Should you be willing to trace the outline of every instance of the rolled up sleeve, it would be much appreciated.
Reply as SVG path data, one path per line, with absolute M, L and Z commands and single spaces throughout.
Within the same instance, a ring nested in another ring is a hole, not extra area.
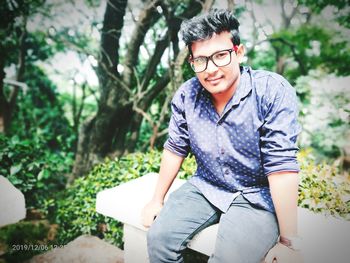
M 168 129 L 168 138 L 164 145 L 164 148 L 180 156 L 185 157 L 187 156 L 190 150 L 189 141 L 188 129 L 185 112 L 184 105 L 185 96 L 183 89 L 180 88 L 175 94 L 172 100 L 171 104 L 171 108 L 172 112 Z
M 264 173 L 268 176 L 270 173 L 285 171 L 293 171 L 298 172 L 300 169 L 297 161 L 296 154 L 298 150 L 297 143 L 297 137 L 300 131 L 301 130 L 297 120 L 298 114 L 298 103 L 296 94 L 294 88 L 285 80 L 271 88 L 272 94 L 265 106 L 266 112 L 265 111 L 264 123 L 261 129 L 261 149 Z

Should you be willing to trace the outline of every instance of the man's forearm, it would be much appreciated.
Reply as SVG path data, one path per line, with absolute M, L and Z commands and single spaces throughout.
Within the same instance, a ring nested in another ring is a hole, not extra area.
M 158 180 L 156 186 L 154 194 L 152 200 L 155 201 L 159 202 L 163 202 L 164 198 L 175 178 L 181 166 L 184 159 L 184 157 L 179 156 L 173 153 L 166 149 L 164 149 L 161 162 Z
M 297 224 L 297 210 L 298 192 L 298 188 L 299 178 L 297 172 L 279 172 L 268 175 L 268 177 L 272 199 L 274 204 L 279 224 L 280 235 L 286 237 L 293 237 L 298 235 Z

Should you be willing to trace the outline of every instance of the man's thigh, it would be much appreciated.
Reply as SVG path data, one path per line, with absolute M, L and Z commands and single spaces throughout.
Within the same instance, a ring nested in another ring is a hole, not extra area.
M 166 239 L 168 244 L 173 247 L 170 249 L 183 250 L 186 246 L 189 240 L 198 232 L 208 226 L 218 222 L 219 218 L 219 211 L 213 206 L 206 199 L 195 186 L 188 182 L 187 182 L 171 194 L 170 195 L 164 206 L 152 225 L 150 230 L 153 231 L 153 236 Z
M 245 262 L 250 263 L 259 263 L 264 257 L 268 251 L 277 242 L 278 234 L 278 224 L 275 214 L 253 206 L 240 194 L 232 204 L 227 212 L 223 214 L 220 219 L 218 233 L 216 242 L 214 255 L 210 258 L 209 262 L 214 263 L 221 263 L 230 262 L 241 263 Z

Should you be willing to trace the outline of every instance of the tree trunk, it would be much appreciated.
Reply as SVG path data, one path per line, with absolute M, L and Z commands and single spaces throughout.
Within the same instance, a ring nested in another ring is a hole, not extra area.
M 5 76 L 4 67 L 4 55 L 2 54 L 0 54 L 0 133 L 5 133 L 6 127 L 8 127 L 9 117 L 9 104 L 5 95 L 4 90 L 4 80 Z
M 117 68 L 119 61 L 119 56 L 118 52 L 119 46 L 119 41 L 123 25 L 127 2 L 126 0 L 110 0 L 107 3 L 101 36 L 100 57 L 99 64 L 97 72 L 100 84 L 101 96 L 98 107 L 98 111 L 96 115 L 84 123 L 79 133 L 78 144 L 73 172 L 74 176 L 80 176 L 88 172 L 93 165 L 112 152 L 113 146 L 113 142 L 118 141 L 118 143 L 123 142 L 126 130 L 129 124 L 127 117 L 130 113 L 131 106 L 126 103 L 127 98 L 125 93 L 120 87 L 120 82 L 117 82 L 120 78 Z
M 126 11 L 126 1 L 116 0 L 110 0 L 107 5 L 104 18 L 101 42 L 101 56 L 99 61 L 98 74 L 101 92 L 101 98 L 99 102 L 97 114 L 84 123 L 79 133 L 79 139 L 72 179 L 87 173 L 93 165 L 101 161 L 107 156 L 115 157 L 135 150 L 143 117 L 136 109 L 141 109 L 142 112 L 147 112 L 153 101 L 164 89 L 170 81 L 170 68 L 161 78 L 156 74 L 157 67 L 166 48 L 170 46 L 171 41 L 179 42 L 175 37 L 175 41 L 172 32 L 178 32 L 182 19 L 196 14 L 201 10 L 203 1 L 191 0 L 189 4 L 191 8 L 185 10 L 183 14 L 179 14 L 173 21 L 165 37 L 158 40 L 157 47 L 148 62 L 146 69 L 141 76 L 135 75 L 141 45 L 143 44 L 147 32 L 157 21 L 161 16 L 156 7 L 163 1 L 148 0 L 141 11 L 134 31 L 127 46 L 128 51 L 123 64 L 125 70 L 121 73 L 116 72 L 119 62 L 119 41 Z M 175 11 L 173 7 L 168 6 L 169 10 Z

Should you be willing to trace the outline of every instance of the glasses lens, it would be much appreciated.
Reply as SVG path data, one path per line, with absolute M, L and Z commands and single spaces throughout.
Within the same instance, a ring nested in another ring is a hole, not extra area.
M 193 59 L 191 64 L 192 68 L 195 72 L 200 72 L 205 70 L 206 68 L 207 62 L 207 58 L 205 57 L 198 57 L 194 59 Z
M 232 50 L 222 50 L 224 51 L 219 51 L 213 54 L 212 56 L 208 57 L 203 56 L 195 58 L 191 61 L 191 66 L 194 71 L 194 72 L 199 73 L 207 69 L 208 60 L 211 59 L 214 64 L 218 67 L 220 67 L 228 65 L 231 61 L 231 54 Z
M 212 59 L 214 63 L 218 66 L 225 66 L 229 64 L 231 60 L 231 52 L 227 50 L 223 51 L 221 51 L 214 54 L 213 53 Z

